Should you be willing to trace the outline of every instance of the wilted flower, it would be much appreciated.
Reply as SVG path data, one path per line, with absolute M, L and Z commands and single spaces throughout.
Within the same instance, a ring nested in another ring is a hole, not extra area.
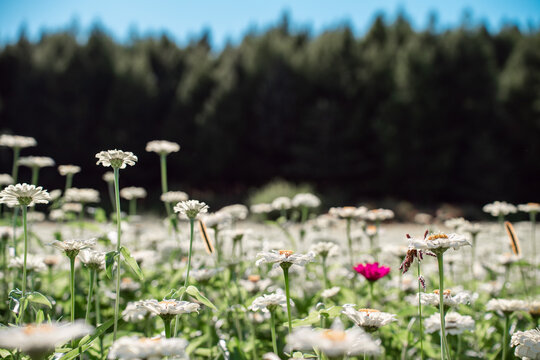
M 484 205 L 483 207 L 483 211 L 490 214 L 495 217 L 508 215 L 508 214 L 512 213 L 516 213 L 517 211 L 516 207 L 513 205 L 504 201 L 495 201 L 495 202 L 488 204 Z
M 310 193 L 299 193 L 301 194 L 296 194 L 293 198 L 291 203 L 293 207 L 298 207 L 315 208 L 319 206 L 321 202 L 320 203 L 320 199 L 316 196 Z
M 74 165 L 60 165 L 59 167 L 58 165 L 58 170 L 60 174 L 60 175 L 64 176 L 76 174 L 80 172 L 81 170 L 82 169 L 78 166 Z
M 355 310 L 352 305 L 344 305 L 342 312 L 358 326 L 369 332 L 372 332 L 383 326 L 395 321 L 397 321 L 395 314 L 392 314 L 373 309 L 363 309 Z
M 110 167 L 122 169 L 126 168 L 127 165 L 133 166 L 138 160 L 137 156 L 136 156 L 131 152 L 125 152 L 121 150 L 115 150 L 102 151 L 96 154 L 95 156 L 98 160 L 96 164 L 99 165 L 101 164 L 105 167 Z
M 187 193 L 180 191 L 169 191 L 165 193 L 163 193 L 160 197 L 161 201 L 168 203 L 176 203 L 188 200 L 189 198 L 187 194 Z
M 166 155 L 174 152 L 178 152 L 180 149 L 180 145 L 174 142 L 172 142 L 164 140 L 154 140 L 149 142 L 148 142 L 146 146 L 146 151 L 149 152 L 154 152 L 161 155 Z
M 285 294 L 280 289 L 274 293 L 264 295 L 256 298 L 253 302 L 249 307 L 250 310 L 255 311 L 261 310 L 264 312 L 273 311 L 276 307 L 280 306 L 286 309 L 287 301 Z M 292 299 L 291 304 L 292 306 Z
M 23 148 L 36 146 L 37 144 L 36 140 L 32 137 L 21 136 L 15 135 L 2 134 L 0 137 L 0 146 L 4 146 L 12 148 Z
M 33 206 L 36 204 L 46 204 L 50 201 L 50 197 L 47 191 L 40 187 L 24 183 L 22 184 L 10 185 L 4 189 L 0 193 L 0 202 L 8 205 L 9 206 Z
M 181 338 L 163 338 L 159 337 L 153 338 L 141 338 L 133 336 L 134 337 L 123 337 L 117 340 L 112 345 L 108 357 L 109 359 L 128 360 L 153 359 L 160 359 L 169 357 L 175 359 L 189 359 L 185 352 L 185 351 L 188 344 L 186 340 Z
M 525 359 L 540 359 L 540 328 L 530 330 L 526 331 L 518 331 L 512 335 L 511 342 L 511 346 L 517 346 L 515 350 L 515 355 L 520 358 Z
M 32 156 L 28 156 L 26 157 L 21 157 L 18 162 L 20 166 L 26 166 L 32 168 L 38 168 L 54 166 L 55 164 L 54 160 L 53 159 L 49 157 Z
M 386 276 L 390 271 L 390 267 L 380 266 L 378 262 L 374 263 L 358 264 L 354 269 L 356 272 L 362 274 L 369 282 L 374 282 Z
M 448 312 L 445 316 L 445 328 L 446 332 L 452 335 L 457 335 L 462 333 L 465 331 L 474 331 L 475 327 L 475 321 L 469 316 L 463 316 L 455 312 Z M 426 333 L 432 333 L 438 331 L 440 331 L 441 327 L 440 314 L 436 313 L 425 319 L 424 325 Z
M 13 184 L 14 181 L 11 175 L 7 174 L 0 174 L 0 186 L 3 185 L 8 185 Z
M 120 196 L 125 199 L 128 200 L 143 198 L 147 197 L 147 193 L 145 189 L 141 187 L 127 187 L 120 190 Z
M 258 266 L 263 263 L 272 263 L 274 268 L 278 267 L 283 263 L 293 264 L 302 266 L 314 259 L 314 253 L 310 252 L 307 254 L 296 254 L 291 250 L 272 250 L 269 252 L 259 252 L 256 257 L 260 258 L 256 261 L 256 265 Z

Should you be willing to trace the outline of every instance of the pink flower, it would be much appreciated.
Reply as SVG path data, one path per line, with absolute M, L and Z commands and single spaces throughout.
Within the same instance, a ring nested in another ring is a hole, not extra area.
M 390 272 L 390 267 L 380 266 L 378 262 L 374 263 L 359 264 L 353 269 L 358 273 L 362 274 L 368 281 L 374 282 L 385 276 Z

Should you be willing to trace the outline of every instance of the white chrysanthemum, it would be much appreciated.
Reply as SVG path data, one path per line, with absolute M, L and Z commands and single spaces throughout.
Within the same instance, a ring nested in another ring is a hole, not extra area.
M 310 250 L 316 254 L 322 257 L 329 257 L 333 256 L 338 255 L 339 250 L 339 246 L 336 244 L 332 242 L 326 242 L 322 241 L 316 243 L 311 246 Z
M 483 207 L 483 211 L 492 215 L 496 217 L 502 215 L 507 215 L 511 213 L 515 213 L 517 212 L 517 208 L 513 205 L 504 201 L 495 201 L 495 202 L 488 204 L 484 205 Z
M 153 299 L 142 302 L 142 304 L 147 310 L 156 315 L 161 316 L 166 316 L 173 315 L 196 312 L 198 313 L 200 306 L 199 304 L 189 302 L 185 301 L 180 301 L 172 299 L 166 299 L 159 301 Z
M 187 193 L 180 191 L 171 191 L 164 193 L 160 196 L 160 200 L 167 203 L 175 203 L 188 200 L 189 198 Z
M 209 207 L 204 202 L 200 202 L 197 200 L 189 200 L 185 201 L 181 201 L 174 207 L 174 211 L 190 219 L 195 219 L 201 214 L 207 213 Z
M 49 194 L 52 202 L 58 199 L 62 196 L 62 190 L 58 189 L 55 189 L 49 192 Z
M 218 212 L 228 214 L 234 221 L 239 220 L 243 220 L 247 218 L 248 213 L 248 209 L 245 205 L 239 204 L 234 204 L 232 205 L 226 206 L 220 209 Z
M 445 329 L 448 334 L 455 335 L 461 334 L 465 331 L 474 331 L 475 327 L 475 322 L 471 316 L 463 316 L 455 312 L 448 312 L 445 316 Z M 440 331 L 441 327 L 440 318 L 440 313 L 436 313 L 425 319 L 424 325 L 426 333 L 432 333 Z
M 14 148 L 24 148 L 36 146 L 37 144 L 36 140 L 32 137 L 13 135 L 2 134 L 0 137 L 0 146 L 4 146 Z
M 472 299 L 470 294 L 466 292 L 459 292 L 453 296 L 449 290 L 445 290 L 443 293 L 443 304 L 452 307 L 456 307 L 462 304 L 466 305 L 470 304 Z M 429 305 L 437 307 L 439 306 L 440 294 L 438 290 L 436 290 L 432 293 L 419 293 L 421 303 L 424 305 Z
M 180 149 L 180 145 L 174 142 L 172 142 L 164 140 L 154 140 L 147 143 L 145 151 L 150 152 L 154 152 L 161 155 L 166 155 L 174 152 L 178 152 Z
M 424 238 L 413 238 L 409 239 L 409 247 L 419 250 L 445 250 L 449 248 L 453 248 L 456 250 L 460 247 L 467 245 L 471 245 L 469 241 L 464 236 L 452 233 L 453 234 L 436 233 L 438 234 L 431 234 Z
M 534 203 L 530 202 L 532 203 L 523 204 L 519 204 L 518 206 L 518 210 L 524 212 L 532 213 L 536 213 L 540 212 L 540 204 L 538 203 Z
M 526 331 L 518 331 L 512 335 L 511 340 L 511 347 L 517 346 L 515 350 L 515 356 L 523 359 L 540 360 L 540 329 L 537 328 Z
M 92 247 L 96 245 L 96 238 L 90 239 L 73 239 L 61 241 L 56 240 L 51 243 L 52 246 L 56 247 L 56 248 L 65 252 L 65 254 L 71 257 L 77 256 L 80 251 L 84 249 Z
M 66 190 L 65 197 L 66 201 L 70 202 L 91 203 L 98 203 L 100 200 L 99 192 L 97 190 L 89 188 L 77 188 L 73 187 L 75 188 L 70 188 Z
M 55 347 L 60 346 L 70 340 L 82 337 L 92 332 L 93 327 L 84 323 L 84 321 L 78 321 L 74 323 L 64 324 L 58 323 L 35 325 L 29 325 L 22 327 L 7 327 L 0 330 L 0 348 L 11 349 L 17 349 L 27 354 L 36 359 L 41 358 L 54 351 Z
M 274 210 L 287 210 L 291 208 L 292 206 L 292 202 L 290 198 L 285 196 L 281 196 L 276 198 L 272 201 L 271 205 Z
M 73 212 L 78 213 L 82 211 L 82 204 L 78 203 L 63 203 L 61 209 L 65 212 Z
M 32 168 L 36 167 L 39 168 L 46 167 L 50 167 L 55 165 L 55 161 L 51 158 L 50 157 L 32 156 L 28 156 L 26 157 L 21 157 L 18 162 L 19 165 L 28 167 Z
M 297 265 L 302 266 L 309 262 L 313 261 L 315 255 L 312 251 L 306 254 L 296 254 L 291 250 L 272 250 L 269 252 L 260 252 L 256 255 L 259 259 L 256 261 L 256 265 L 258 266 L 263 263 L 272 263 L 274 268 L 278 267 L 283 263 L 288 263 Z
M 366 212 L 363 216 L 364 220 L 375 221 L 383 221 L 388 220 L 394 218 L 394 213 L 392 210 L 379 208 L 380 209 L 373 209 Z
M 466 221 L 466 223 L 461 227 L 461 231 L 464 232 L 468 233 L 472 235 L 475 235 L 481 232 L 482 230 L 482 225 L 478 223 L 472 223 L 468 221 Z
M 79 254 L 79 260 L 88 267 L 92 269 L 101 270 L 105 270 L 105 261 L 106 253 L 104 252 L 91 250 L 89 249 L 83 249 Z
M 338 294 L 341 288 L 338 286 L 336 286 L 329 289 L 326 289 L 322 291 L 321 296 L 323 298 L 330 298 Z
M 11 175 L 7 174 L 0 174 L 0 186 L 3 185 L 8 185 L 13 184 L 14 181 Z
M 333 207 L 329 209 L 329 214 L 336 217 L 344 219 L 348 219 L 360 217 L 364 216 L 367 212 L 367 208 L 363 206 L 357 207 L 359 208 L 352 206 L 348 206 L 346 207 Z
M 528 306 L 527 302 L 521 300 L 499 299 L 490 299 L 486 305 L 486 309 L 489 311 L 500 311 L 504 313 L 510 313 L 518 311 L 527 310 Z
M 44 262 L 44 258 L 36 255 L 28 254 L 27 257 L 26 267 L 28 272 L 41 272 L 46 270 L 46 266 Z M 24 260 L 24 256 L 18 256 L 11 259 L 9 265 L 10 268 L 23 269 Z
M 9 206 L 33 206 L 36 204 L 47 204 L 50 200 L 50 196 L 47 191 L 40 187 L 24 183 L 22 184 L 10 185 L 4 189 L 0 193 L 0 202 L 8 205 Z
M 144 198 L 148 195 L 145 189 L 141 187 L 127 187 L 120 190 L 120 196 L 125 199 L 128 200 Z
M 108 183 L 113 183 L 114 181 L 114 172 L 110 171 L 108 171 L 104 173 L 102 177 L 103 180 Z
M 264 214 L 269 213 L 273 211 L 273 208 L 271 204 L 263 203 L 259 203 L 261 204 L 255 204 L 250 206 L 250 211 L 254 214 Z
M 376 330 L 381 327 L 397 320 L 395 314 L 388 313 L 373 309 L 363 309 L 355 310 L 352 305 L 344 305 L 342 312 L 358 326 L 362 327 L 365 330 L 371 332 Z
M 460 229 L 460 231 L 467 222 L 463 217 L 458 217 L 460 218 L 452 218 L 445 221 L 444 220 L 444 225 L 445 227 L 453 229 L 454 231 L 458 231 L 456 230 Z
M 63 210 L 59 209 L 54 209 L 50 211 L 49 215 L 49 219 L 52 221 L 59 222 L 65 220 L 65 214 Z
M 307 327 L 303 327 L 295 329 L 292 334 L 287 337 L 287 350 L 306 350 L 317 349 L 329 357 L 364 355 L 376 356 L 382 353 L 382 349 L 379 340 L 374 340 L 365 331 L 358 327 L 354 327 L 344 331 L 342 323 L 337 319 L 333 324 L 331 329 L 317 330 Z
M 121 279 L 120 288 L 123 291 L 132 292 L 136 291 L 140 289 L 140 284 L 136 282 L 132 279 L 128 277 L 124 277 Z
M 144 305 L 145 300 L 140 301 L 129 302 L 125 309 L 122 313 L 122 317 L 125 321 L 130 322 L 136 322 L 144 320 L 147 316 L 152 317 L 157 316 L 153 313 L 149 312 L 147 308 Z
M 60 175 L 64 176 L 76 174 L 80 172 L 81 170 L 82 169 L 78 166 L 74 165 L 60 165 L 59 167 L 58 165 L 58 170 L 60 174 Z
M 279 306 L 285 309 L 287 304 L 286 296 L 280 288 L 279 290 L 274 293 L 269 294 L 265 294 L 253 300 L 252 304 L 248 308 L 253 311 L 260 311 L 267 312 L 272 310 Z M 295 306 L 294 305 L 291 299 L 291 306 Z
M 184 360 L 190 359 L 185 352 L 185 351 L 188 344 L 186 340 L 181 338 L 141 338 L 133 336 L 134 337 L 123 337 L 115 341 L 111 347 L 108 357 L 109 359 L 128 360 L 139 360 L 144 359 L 153 360 L 162 359 L 168 357 L 173 359 Z
M 269 279 L 263 279 L 258 275 L 251 275 L 246 279 L 240 279 L 239 281 L 240 285 L 244 287 L 248 292 L 255 293 L 262 292 L 272 284 L 272 281 Z
M 309 193 L 301 193 L 294 196 L 291 203 L 293 207 L 300 207 L 315 208 L 319 206 L 320 206 L 321 202 L 319 198 L 313 194 Z
M 137 156 L 136 156 L 131 152 L 123 152 L 125 151 L 115 149 L 115 150 L 102 151 L 96 154 L 95 156 L 98 160 L 96 164 L 98 165 L 102 164 L 104 167 L 110 167 L 122 169 L 126 168 L 127 165 L 133 166 L 138 160 Z

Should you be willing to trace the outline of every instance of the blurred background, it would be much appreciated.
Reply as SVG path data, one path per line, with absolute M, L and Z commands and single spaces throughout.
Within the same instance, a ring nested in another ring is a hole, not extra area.
M 474 207 L 497 199 L 521 203 L 539 200 L 540 160 L 540 1 L 533 1 L 323 1 L 157 1 L 1 1 L 0 5 L 0 132 L 35 137 L 39 146 L 23 150 L 22 155 L 51 156 L 58 164 L 77 164 L 84 169 L 74 179 L 74 186 L 104 189 L 103 167 L 95 165 L 94 153 L 116 147 L 139 155 L 139 164 L 122 172 L 121 186 L 144 186 L 149 192 L 147 209 L 159 203 L 159 156 L 144 151 L 147 141 L 161 139 L 178 142 L 183 149 L 168 157 L 170 190 L 182 190 L 215 206 L 252 200 L 261 187 L 278 179 L 317 193 L 328 206 L 370 202 L 378 204 L 411 203 L 420 207 L 436 207 L 443 203 Z M 40 184 L 49 189 L 63 188 L 64 180 L 53 167 L 40 172 Z M 10 148 L 0 148 L 0 173 L 10 173 L 12 156 Z M 30 182 L 30 170 L 21 167 L 20 180 Z

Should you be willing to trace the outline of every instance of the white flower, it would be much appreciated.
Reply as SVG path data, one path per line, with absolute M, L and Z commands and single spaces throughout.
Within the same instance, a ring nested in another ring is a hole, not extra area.
M 8 185 L 13 184 L 14 181 L 10 174 L 0 174 L 0 185 Z
M 483 207 L 483 211 L 492 215 L 496 217 L 502 215 L 507 215 L 511 213 L 515 213 L 517 212 L 517 208 L 513 205 L 504 201 L 495 201 L 495 202 L 488 204 L 484 205 Z
M 50 191 L 49 196 L 50 194 L 51 201 L 54 201 L 58 199 L 62 196 L 62 190 L 58 189 L 53 189 L 55 190 Z
M 475 235 L 481 232 L 482 231 L 482 227 L 481 224 L 477 223 L 472 223 L 468 221 L 466 221 L 461 228 L 461 231 L 468 233 L 472 235 Z
M 60 346 L 70 340 L 82 337 L 92 332 L 94 327 L 84 324 L 84 321 L 78 321 L 74 323 L 65 324 L 51 323 L 53 324 L 30 325 L 22 327 L 9 327 L 0 329 L 0 348 L 13 349 L 18 349 L 34 358 L 40 358 L 54 351 L 55 347 Z
M 60 175 L 64 176 L 76 174 L 80 172 L 81 170 L 82 169 L 78 166 L 74 165 L 60 165 L 59 167 L 58 165 L 58 170 L 60 174 Z
M 90 239 L 73 239 L 61 241 L 56 240 L 49 244 L 60 250 L 64 251 L 67 256 L 72 257 L 77 256 L 80 250 L 92 247 L 96 245 L 96 238 Z
M 451 234 L 438 233 L 436 234 L 431 234 L 425 238 L 413 238 L 409 239 L 409 247 L 419 250 L 446 250 L 449 248 L 453 248 L 456 250 L 460 247 L 467 245 L 471 245 L 470 243 L 464 236 L 453 233 Z
M 34 222 L 41 222 L 45 221 L 46 217 L 46 215 L 42 212 L 34 211 L 32 211 L 27 214 L 27 220 L 29 223 Z
M 174 152 L 178 152 L 180 149 L 180 145 L 174 142 L 172 142 L 164 140 L 154 140 L 147 143 L 145 151 L 150 152 L 154 152 L 161 155 L 166 155 Z
M 207 281 L 223 271 L 223 268 L 204 268 L 200 269 L 193 269 L 190 274 L 196 281 L 201 282 Z
M 26 166 L 31 168 L 36 167 L 38 168 L 54 166 L 56 164 L 55 163 L 53 159 L 49 157 L 29 156 L 27 157 L 22 157 L 19 159 L 18 164 L 22 166 Z
M 469 222 L 462 217 L 458 217 L 460 218 L 452 218 L 445 221 L 444 222 L 444 226 L 445 226 L 454 230 L 455 231 L 459 230 L 457 229 L 461 229 Z
M 105 182 L 110 183 L 114 182 L 114 172 L 110 171 L 108 171 L 103 174 L 102 178 Z
M 125 199 L 128 200 L 136 199 L 140 198 L 144 198 L 148 195 L 145 189 L 141 187 L 127 187 L 120 190 L 120 196 Z
M 392 210 L 379 208 L 380 209 L 374 209 L 367 211 L 364 216 L 363 216 L 365 220 L 374 221 L 383 221 L 394 218 L 394 213 Z
M 136 156 L 131 152 L 125 152 L 121 150 L 115 150 L 102 151 L 96 154 L 95 156 L 98 160 L 96 164 L 99 165 L 101 164 L 105 167 L 110 167 L 122 169 L 126 168 L 127 165 L 133 166 L 138 160 L 137 156 Z
M 530 330 L 526 331 L 518 331 L 512 335 L 511 340 L 511 346 L 517 346 L 515 350 L 515 354 L 518 358 L 536 360 L 540 359 L 540 328 Z
M 159 301 L 152 299 L 143 302 L 141 306 L 144 306 L 147 310 L 156 315 L 161 316 L 166 316 L 173 315 L 196 312 L 198 313 L 200 306 L 199 304 L 189 302 L 185 301 L 180 301 L 172 299 L 166 299 Z
M 78 213 L 82 211 L 82 204 L 78 203 L 66 203 L 62 204 L 62 209 L 65 212 L 74 212 Z
M 277 306 L 281 306 L 282 308 L 286 308 L 287 302 L 286 297 L 282 290 L 280 289 L 274 293 L 269 294 L 265 294 L 253 300 L 252 304 L 247 308 L 253 311 L 261 310 L 264 312 L 273 311 Z M 291 304 L 293 307 L 292 299 Z
M 397 321 L 395 314 L 392 314 L 373 309 L 363 309 L 355 310 L 352 305 L 344 305 L 342 312 L 358 326 L 362 327 L 365 330 L 371 332 L 379 328 L 392 322 Z
M 79 254 L 79 260 L 88 267 L 92 269 L 101 270 L 105 269 L 105 259 L 106 253 L 104 252 L 91 250 L 89 249 L 83 249 Z
M 301 193 L 294 196 L 291 203 L 293 207 L 301 207 L 314 208 L 318 207 L 321 203 L 320 199 L 316 196 L 310 193 Z
M 333 256 L 337 255 L 339 251 L 339 246 L 332 242 L 326 242 L 322 241 L 316 243 L 311 246 L 310 250 L 316 254 L 322 257 Z
M 469 293 L 465 292 L 460 292 L 452 296 L 450 290 L 444 290 L 443 293 L 443 304 L 452 307 L 456 307 L 462 304 L 467 305 L 471 303 L 471 297 Z M 440 296 L 439 290 L 436 290 L 432 293 L 419 293 L 421 303 L 424 305 L 429 305 L 437 307 L 439 306 Z
M 270 279 L 263 279 L 258 275 L 251 275 L 249 276 L 248 276 L 247 280 L 243 279 L 240 279 L 239 282 L 248 292 L 255 293 L 263 291 L 273 283 Z
M 489 311 L 500 311 L 504 313 L 510 313 L 524 310 L 528 310 L 528 305 L 526 301 L 520 300 L 498 299 L 490 299 L 486 305 L 486 309 Z
M 448 334 L 455 335 L 463 333 L 465 331 L 474 331 L 475 327 L 475 321 L 469 316 L 463 316 L 455 312 L 448 312 L 445 316 L 445 329 Z M 432 333 L 441 330 L 440 313 L 436 313 L 425 319 L 425 331 L 428 333 Z
M 145 300 L 141 300 L 143 301 L 129 302 L 125 309 L 122 313 L 122 317 L 125 321 L 130 322 L 135 322 L 144 320 L 148 316 L 152 317 L 156 315 L 148 311 L 148 310 L 144 305 Z
M 341 288 L 337 286 L 336 286 L 329 289 L 326 289 L 322 291 L 321 296 L 323 298 L 330 298 L 338 294 Z
M 99 192 L 97 190 L 89 188 L 77 188 L 73 187 L 68 189 L 65 194 L 65 199 L 69 202 L 92 203 L 98 203 L 100 200 Z
M 417 213 L 414 217 L 414 222 L 420 224 L 424 225 L 428 225 L 432 222 L 433 218 L 433 216 L 429 214 L 425 213 Z
M 518 210 L 524 212 L 532 213 L 536 213 L 540 212 L 540 204 L 538 203 L 534 203 L 530 202 L 532 203 L 523 204 L 519 204 L 518 206 Z
M 49 215 L 49 219 L 52 221 L 63 221 L 65 218 L 65 214 L 63 210 L 59 209 L 54 209 L 50 211 Z
M 336 217 L 344 219 L 350 219 L 364 216 L 367 212 L 367 208 L 363 206 L 357 207 L 359 208 L 352 206 L 349 206 L 345 207 L 333 207 L 329 209 L 329 214 Z
M 250 206 L 250 211 L 254 214 L 264 214 L 269 213 L 274 210 L 271 204 L 261 203 L 259 204 L 255 204 Z
M 140 289 L 140 284 L 139 284 L 132 279 L 128 277 L 124 277 L 121 279 L 120 288 L 123 291 L 133 292 L 136 291 Z
M 33 206 L 36 204 L 46 204 L 50 201 L 50 197 L 47 191 L 40 187 L 24 183 L 22 184 L 10 185 L 4 189 L 0 193 L 0 202 L 8 205 L 9 206 Z
M 0 146 L 4 146 L 14 148 L 23 148 L 36 146 L 37 144 L 36 140 L 32 137 L 28 137 L 15 135 L 10 135 L 4 134 L 0 136 Z
M 275 198 L 272 202 L 271 205 L 274 210 L 286 210 L 291 208 L 292 207 L 292 203 L 290 198 L 285 196 Z
M 256 255 L 259 259 L 256 261 L 256 265 L 258 266 L 263 263 L 272 263 L 274 268 L 278 267 L 283 263 L 288 263 L 302 266 L 309 262 L 313 261 L 314 257 L 314 253 L 310 252 L 307 254 L 296 254 L 291 250 L 272 250 L 269 252 L 260 252 Z
M 219 212 L 204 214 L 202 218 L 203 222 L 210 228 L 217 227 L 221 228 L 221 227 L 231 223 L 231 219 L 230 214 L 217 211 Z
M 234 221 L 239 220 L 245 220 L 248 214 L 248 208 L 245 206 L 241 204 L 235 204 L 233 205 L 226 206 L 217 211 L 223 213 L 230 215 L 230 216 Z
M 45 270 L 46 268 L 43 257 L 38 256 L 29 254 L 27 256 L 27 262 L 26 266 L 28 272 L 40 272 Z M 24 256 L 18 256 L 11 259 L 9 265 L 10 269 L 11 268 L 23 269 L 24 260 Z
M 175 212 L 185 216 L 190 219 L 195 219 L 201 214 L 207 213 L 209 207 L 203 202 L 199 202 L 198 200 L 189 200 L 185 201 L 178 202 L 174 209 Z
M 154 360 L 160 359 L 168 357 L 181 360 L 185 359 L 189 359 L 185 352 L 186 348 L 188 344 L 186 340 L 181 338 L 170 338 L 168 339 L 159 337 L 155 338 L 139 338 L 134 336 L 132 337 L 123 337 L 117 340 L 112 345 L 108 357 L 109 359 L 128 360 L 139 360 L 143 359 Z
M 300 350 L 306 350 L 317 349 L 329 357 L 364 355 L 376 356 L 382 353 L 382 349 L 379 340 L 373 340 L 370 335 L 358 327 L 354 327 L 345 331 L 341 322 L 337 319 L 333 324 L 331 329 L 317 330 L 306 327 L 296 328 L 291 335 L 287 337 L 288 351 L 295 349 Z
M 160 197 L 161 201 L 168 203 L 175 203 L 188 200 L 189 198 L 187 194 L 187 193 L 180 191 L 168 191 L 170 192 L 163 193 Z

